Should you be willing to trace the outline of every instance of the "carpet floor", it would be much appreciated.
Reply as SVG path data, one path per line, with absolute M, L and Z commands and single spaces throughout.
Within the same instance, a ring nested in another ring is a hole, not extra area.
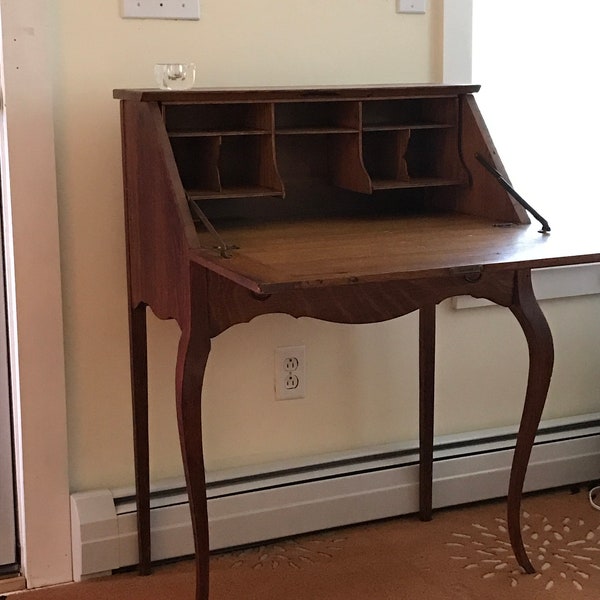
M 576 493 L 564 489 L 528 496 L 523 501 L 523 534 L 527 550 L 537 570 L 535 575 L 523 575 L 514 558 L 508 540 L 504 500 L 437 511 L 432 522 L 424 523 L 411 516 L 302 536 L 247 549 L 214 555 L 211 560 L 211 600 L 359 600 L 541 600 L 600 599 L 600 513 L 589 504 L 586 488 Z M 193 564 L 190 560 L 156 567 L 152 576 L 141 577 L 129 572 L 79 583 L 14 594 L 8 600 L 193 600 L 194 585 Z

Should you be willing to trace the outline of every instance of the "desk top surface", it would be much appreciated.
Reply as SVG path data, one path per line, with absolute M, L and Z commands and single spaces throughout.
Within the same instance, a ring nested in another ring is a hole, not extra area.
M 456 214 L 394 217 L 340 218 L 316 220 L 268 222 L 240 225 L 219 226 L 219 230 L 226 243 L 239 246 L 229 258 L 222 258 L 215 249 L 215 240 L 199 226 L 200 249 L 194 251 L 193 258 L 210 269 L 256 292 L 270 293 L 287 289 L 355 283 L 449 276 L 458 269 L 481 269 L 483 273 L 514 268 L 534 268 L 600 262 L 600 239 L 596 232 L 585 232 L 583 223 L 553 224 L 552 234 L 541 234 L 539 224 L 501 226 L 487 219 Z
M 261 102 L 295 100 L 360 100 L 374 98 L 431 97 L 473 93 L 480 89 L 480 85 L 468 84 L 439 84 L 426 83 L 422 84 L 405 84 L 340 86 L 280 87 L 245 88 L 194 88 L 186 90 L 167 90 L 154 88 L 140 89 L 115 89 L 112 94 L 115 99 L 145 102 L 182 103 L 213 102 Z

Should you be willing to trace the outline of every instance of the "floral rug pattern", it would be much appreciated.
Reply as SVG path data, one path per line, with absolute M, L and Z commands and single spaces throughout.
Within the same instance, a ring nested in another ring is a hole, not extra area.
M 476 572 L 484 579 L 504 579 L 511 587 L 517 587 L 524 577 L 531 577 L 547 590 L 553 589 L 559 580 L 570 582 L 574 590 L 581 591 L 592 578 L 600 578 L 600 525 L 587 523 L 582 517 L 566 516 L 555 523 L 543 514 L 524 512 L 522 518 L 523 538 L 526 550 L 537 571 L 534 575 L 524 575 L 515 560 L 508 538 L 507 522 L 504 518 L 496 517 L 492 523 L 473 523 L 470 531 L 454 532 L 451 541 L 446 542 L 451 561 L 468 571 Z

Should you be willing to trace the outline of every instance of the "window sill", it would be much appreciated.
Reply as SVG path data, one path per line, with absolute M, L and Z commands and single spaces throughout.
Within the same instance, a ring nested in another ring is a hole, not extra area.
M 532 270 L 532 281 L 537 300 L 554 299 L 596 294 L 600 294 L 600 262 L 591 264 L 573 265 Z M 470 296 L 459 296 L 452 299 L 452 304 L 455 309 L 473 308 L 487 306 L 494 306 L 494 304 L 486 299 L 474 298 Z

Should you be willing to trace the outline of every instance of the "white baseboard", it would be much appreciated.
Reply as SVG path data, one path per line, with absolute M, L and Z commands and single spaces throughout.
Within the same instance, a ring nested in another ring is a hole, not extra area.
M 278 465 L 214 475 L 209 479 L 209 517 L 211 550 L 228 548 L 297 534 L 416 512 L 418 508 L 418 468 L 414 443 L 327 457 L 318 461 Z M 76 581 L 137 563 L 137 538 L 135 505 L 130 490 L 98 490 L 71 495 L 74 572 Z M 496 430 L 436 440 L 436 461 L 434 467 L 434 508 L 506 496 L 514 439 L 514 430 Z M 586 419 L 546 422 L 541 429 L 532 453 L 525 486 L 527 492 L 600 479 L 600 422 L 597 415 L 588 415 Z M 151 515 L 153 561 L 194 554 L 187 496 L 180 480 L 154 487 Z

